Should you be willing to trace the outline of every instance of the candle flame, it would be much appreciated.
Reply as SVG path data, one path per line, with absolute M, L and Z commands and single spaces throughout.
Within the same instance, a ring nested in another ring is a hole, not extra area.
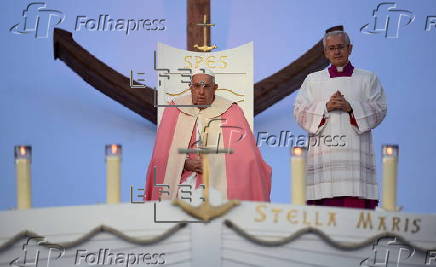
M 111 146 L 111 150 L 112 154 L 117 154 L 118 150 L 118 146 L 114 144 L 112 145 Z
M 293 150 L 293 154 L 296 156 L 301 156 L 303 152 L 302 149 L 303 148 L 298 147 L 294 147 Z
M 394 152 L 392 147 L 386 147 L 386 154 L 389 155 L 393 155 Z

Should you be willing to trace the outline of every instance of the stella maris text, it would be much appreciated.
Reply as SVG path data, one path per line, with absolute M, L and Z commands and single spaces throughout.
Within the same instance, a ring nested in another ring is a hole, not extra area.
M 286 209 L 275 207 L 268 208 L 268 206 L 264 204 L 256 205 L 255 212 L 254 222 L 270 222 L 277 223 L 285 221 L 294 224 L 304 225 L 312 227 L 336 227 L 337 223 L 337 212 L 331 211 L 313 211 L 301 209 Z M 421 218 L 408 218 L 393 216 L 380 216 L 373 212 L 365 212 L 363 211 L 358 213 L 358 215 L 355 220 L 355 229 L 359 229 L 379 231 L 411 233 L 414 234 L 420 231 L 421 227 Z

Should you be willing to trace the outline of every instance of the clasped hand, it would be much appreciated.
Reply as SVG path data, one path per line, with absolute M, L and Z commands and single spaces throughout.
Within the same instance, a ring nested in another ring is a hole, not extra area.
M 352 108 L 350 104 L 344 97 L 338 89 L 332 96 L 331 96 L 329 101 L 326 104 L 327 111 L 330 112 L 336 110 L 341 110 L 348 113 L 352 111 Z
M 184 168 L 185 170 L 193 172 L 202 173 L 202 160 L 200 159 L 191 159 L 187 158 L 185 161 Z

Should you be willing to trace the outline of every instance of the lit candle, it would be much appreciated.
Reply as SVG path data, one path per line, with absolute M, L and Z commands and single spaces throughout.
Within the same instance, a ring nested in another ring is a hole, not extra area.
M 31 146 L 16 146 L 15 149 L 16 176 L 17 184 L 17 209 L 27 209 L 31 208 Z
M 291 177 L 292 181 L 291 182 L 292 190 L 291 203 L 295 205 L 306 205 L 306 192 L 305 171 L 305 167 L 306 147 L 292 147 L 291 168 Z
M 387 211 L 399 211 L 396 205 L 397 191 L 397 170 L 399 149 L 398 145 L 382 145 L 383 177 L 383 209 Z
M 122 149 L 121 145 L 112 144 L 110 145 L 106 145 L 106 198 L 108 204 L 115 204 L 120 202 L 120 186 L 121 164 L 121 155 Z

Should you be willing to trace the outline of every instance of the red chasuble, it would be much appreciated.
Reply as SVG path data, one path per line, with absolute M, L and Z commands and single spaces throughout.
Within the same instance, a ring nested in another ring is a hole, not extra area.
M 272 169 L 262 158 L 249 125 L 245 118 L 242 110 L 238 105 L 227 100 L 222 97 L 216 96 L 210 107 L 200 110 L 196 107 L 169 107 L 165 108 L 162 120 L 158 128 L 152 157 L 147 171 L 145 200 L 172 199 L 177 198 L 178 188 L 191 173 L 183 169 L 187 155 L 178 153 L 178 148 L 188 148 L 193 142 L 198 124 L 202 125 L 201 129 L 208 126 L 207 143 L 213 145 L 218 141 L 220 148 L 231 149 L 235 152 L 231 154 L 208 154 L 210 175 L 210 186 L 221 192 L 224 199 L 230 199 L 260 201 L 270 201 Z M 191 96 L 177 98 L 173 104 L 182 105 L 192 105 Z M 201 175 L 197 175 L 196 188 L 202 179 Z M 160 194 L 161 190 L 170 192 L 164 194 Z

